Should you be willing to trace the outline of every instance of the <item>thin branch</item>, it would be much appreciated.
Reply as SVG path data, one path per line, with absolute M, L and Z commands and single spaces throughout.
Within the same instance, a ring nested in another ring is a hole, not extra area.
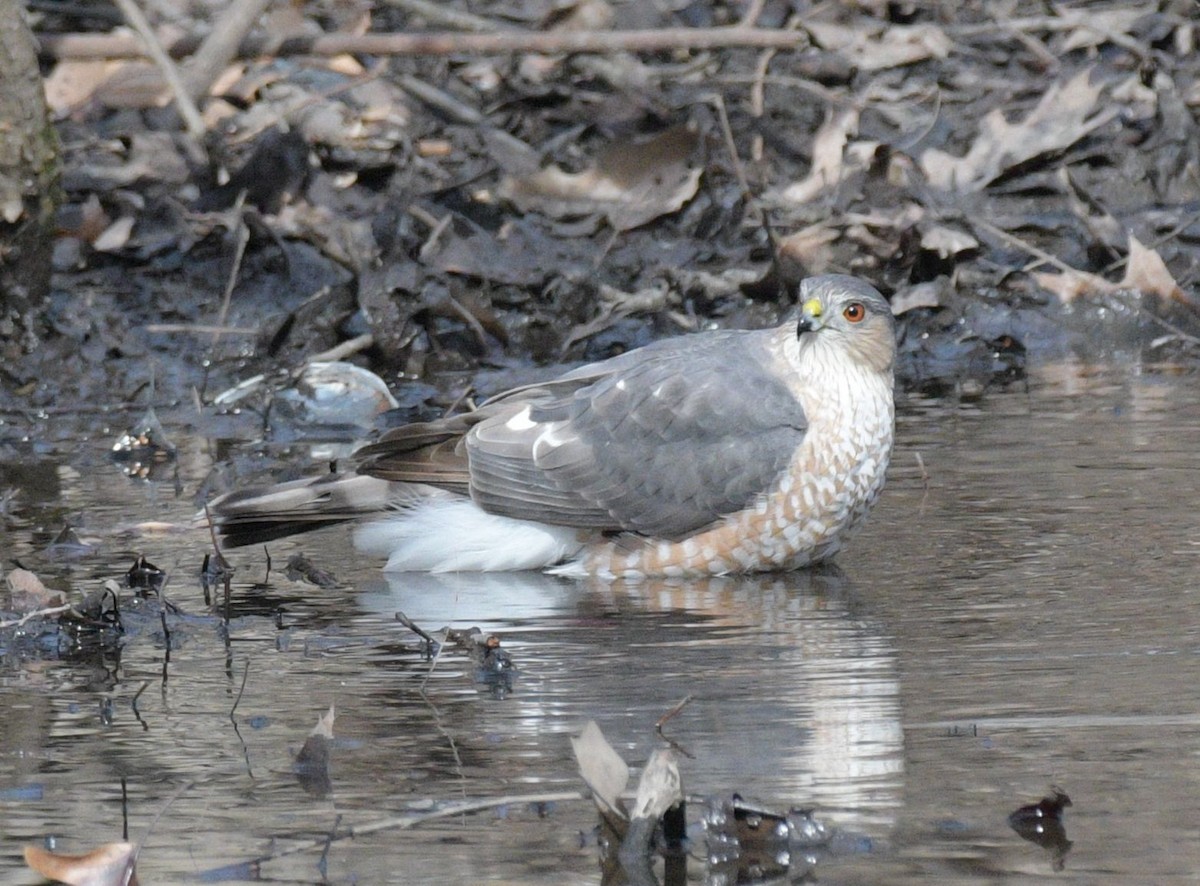
M 233 721 L 236 727 L 236 721 L 235 714 L 244 693 L 247 681 L 250 663 L 249 659 L 246 660 L 242 680 L 236 697 L 232 707 L 229 713 L 229 718 Z
M 500 31 L 515 30 L 512 26 L 453 8 L 443 2 L 432 2 L 432 0 L 383 0 L 384 4 L 422 18 L 429 24 L 468 32 L 487 33 Z
M 221 306 L 215 326 L 219 329 L 225 326 L 233 291 L 239 276 L 241 266 L 249 239 L 249 230 L 246 224 L 243 209 L 246 194 L 243 190 L 238 196 L 235 204 L 230 211 L 237 222 L 233 232 L 235 237 L 235 248 L 232 265 L 223 294 Z M 212 345 L 216 345 L 220 337 L 220 332 L 213 332 Z
M 182 78 L 178 69 L 156 36 L 150 24 L 134 0 L 114 0 L 129 24 L 138 34 L 142 51 L 138 55 L 146 54 L 150 57 L 163 75 L 174 97 L 177 108 L 196 150 L 203 151 L 202 142 L 206 129 L 203 119 Z
M 526 804 L 591 800 L 590 792 L 576 790 L 524 795 L 516 795 L 451 803 L 435 811 L 391 817 L 349 828 L 335 835 L 314 840 L 250 860 L 248 865 L 259 865 L 281 858 L 301 853 L 322 850 L 330 843 L 359 837 L 387 830 L 406 830 L 427 822 L 479 812 L 514 804 Z
M 65 612 L 73 608 L 71 604 L 66 604 L 55 607 L 52 607 L 33 611 L 18 619 L 0 621 L 0 629 L 12 627 L 18 627 L 23 625 L 34 618 L 58 614 Z
M 366 333 L 347 340 L 325 351 L 310 356 L 307 362 L 330 362 L 342 360 L 349 356 L 371 348 L 374 344 L 373 333 Z
M 188 62 L 183 77 L 183 83 L 192 101 L 199 101 L 207 95 L 222 72 L 238 54 L 240 45 L 273 0 L 239 0 L 228 5 L 213 24 L 211 32 Z
M 579 53 L 650 52 L 731 48 L 767 48 L 792 49 L 807 45 L 809 38 L 804 32 L 734 26 L 711 28 L 673 28 L 637 30 L 473 33 L 434 32 L 386 34 L 332 34 L 283 38 L 251 35 L 239 47 L 239 57 L 312 55 L 325 57 L 347 54 L 439 56 L 521 53 Z M 38 34 L 43 58 L 146 58 L 147 49 L 130 35 Z M 195 49 L 196 39 L 185 38 L 165 48 L 172 56 L 182 56 Z

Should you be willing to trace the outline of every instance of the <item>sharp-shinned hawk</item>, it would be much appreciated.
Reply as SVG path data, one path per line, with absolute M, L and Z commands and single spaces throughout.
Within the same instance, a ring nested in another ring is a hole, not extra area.
M 664 340 L 543 382 L 506 391 L 473 412 L 391 430 L 357 452 L 358 472 L 230 493 L 211 504 L 216 527 L 230 546 L 258 542 L 373 514 L 355 530 L 358 547 L 388 557 L 387 569 L 397 571 L 491 571 L 547 568 L 560 574 L 624 577 L 720 574 L 793 569 L 828 559 L 863 520 L 882 488 L 893 442 L 894 321 L 888 304 L 872 286 L 852 277 L 828 274 L 801 283 L 799 315 L 778 327 L 755 331 L 714 331 Z

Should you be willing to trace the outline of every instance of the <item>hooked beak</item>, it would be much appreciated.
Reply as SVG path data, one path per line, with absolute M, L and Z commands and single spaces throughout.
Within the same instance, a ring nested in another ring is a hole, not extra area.
M 819 330 L 822 326 L 823 307 L 819 299 L 812 298 L 802 304 L 800 318 L 798 322 L 798 334 Z

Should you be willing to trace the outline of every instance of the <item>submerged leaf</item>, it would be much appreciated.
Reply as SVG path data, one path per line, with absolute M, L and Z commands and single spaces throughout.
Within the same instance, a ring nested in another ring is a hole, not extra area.
M 126 842 L 112 842 L 83 855 L 69 855 L 52 853 L 36 845 L 29 845 L 24 848 L 24 857 L 28 866 L 43 877 L 73 886 L 136 886 L 137 881 L 134 867 L 136 862 L 137 846 Z

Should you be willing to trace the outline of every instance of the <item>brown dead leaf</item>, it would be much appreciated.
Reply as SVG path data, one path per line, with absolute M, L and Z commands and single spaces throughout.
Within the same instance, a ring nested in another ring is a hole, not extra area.
M 671 807 L 684 799 L 681 779 L 675 754 L 668 748 L 657 748 L 651 755 L 640 777 L 632 815 L 636 819 L 648 819 L 656 821 Z
M 128 61 L 121 64 L 104 80 L 96 85 L 93 95 L 94 99 L 109 108 L 145 109 L 165 106 L 171 100 L 171 93 L 160 71 L 152 62 Z
M 902 288 L 891 296 L 890 305 L 893 315 L 898 317 L 910 311 L 918 309 L 936 309 L 941 307 L 943 302 L 942 295 L 947 286 L 947 278 L 941 277 L 934 280 Z
M 1159 254 L 1154 250 L 1146 247 L 1131 235 L 1125 273 L 1120 283 L 1113 283 L 1097 275 L 1073 269 L 1057 273 L 1045 272 L 1032 274 L 1039 286 L 1055 294 L 1064 302 L 1069 302 L 1078 297 L 1110 293 L 1122 290 L 1136 290 L 1144 296 L 1149 295 L 1190 305 L 1194 302 L 1177 283 Z
M 129 242 L 136 220 L 132 215 L 126 215 L 119 218 L 105 229 L 92 243 L 93 248 L 99 252 L 117 252 L 124 248 Z
M 1144 246 L 1134 236 L 1129 237 L 1129 250 L 1125 273 L 1118 287 L 1122 289 L 1134 289 L 1146 294 L 1152 294 L 1166 300 L 1173 300 L 1190 304 L 1190 300 L 1176 281 L 1157 251 Z
M 590 720 L 578 737 L 571 737 L 572 748 L 583 779 L 593 793 L 595 800 L 604 808 L 622 818 L 626 817 L 620 797 L 628 784 L 629 774 L 628 766 L 607 740 L 598 725 Z
M 1074 28 L 1069 31 L 1058 52 L 1064 54 L 1075 50 L 1095 47 L 1111 41 L 1114 36 L 1125 37 L 1129 35 L 1133 25 L 1143 17 L 1157 12 L 1157 8 L 1153 6 L 1143 7 L 1118 7 L 1110 9 L 1095 9 L 1059 10 L 1059 17 L 1065 21 L 1073 24 Z
M 779 245 L 780 255 L 797 261 L 809 274 L 822 274 L 833 265 L 833 252 L 831 245 L 839 238 L 839 232 L 823 223 L 818 222 L 781 238 Z
M 980 243 L 971 235 L 959 229 L 936 225 L 923 232 L 920 243 L 922 249 L 934 252 L 940 257 L 944 259 L 950 258 L 961 253 L 977 249 Z
M 782 193 L 782 198 L 795 203 L 806 203 L 827 188 L 841 180 L 843 173 L 846 150 L 851 138 L 857 134 L 859 114 L 856 108 L 848 108 L 839 113 L 830 111 L 814 138 L 811 170 L 806 178 L 787 187 Z
M 1103 86 L 1090 84 L 1090 70 L 1084 70 L 1067 82 L 1055 84 L 1047 91 L 1034 109 L 1020 122 L 1010 124 L 1000 109 L 994 110 L 983 119 L 978 136 L 965 156 L 957 157 L 935 148 L 926 150 L 919 161 L 930 184 L 939 188 L 961 192 L 980 191 L 1007 170 L 1042 155 L 1065 149 L 1118 115 L 1120 109 L 1111 107 L 1093 113 Z
M 123 62 L 100 59 L 65 59 L 57 63 L 45 80 L 44 85 L 47 104 L 54 115 L 66 115 L 90 100 L 98 87 L 123 66 Z
M 29 845 L 24 848 L 24 857 L 28 866 L 43 877 L 73 886 L 137 886 L 135 869 L 137 850 L 135 845 L 124 842 L 108 843 L 84 855 L 69 855 L 52 853 L 36 845 Z
M 61 594 L 48 590 L 34 572 L 20 568 L 15 568 L 7 574 L 5 581 L 9 591 L 11 610 L 19 614 L 24 614 L 51 607 L 61 605 L 62 601 Z
M 508 176 L 499 184 L 498 193 L 525 211 L 538 211 L 555 218 L 602 213 L 616 231 L 630 230 L 661 216 L 677 211 L 695 195 L 703 169 L 690 163 L 698 141 L 697 133 L 688 126 L 676 126 L 642 142 L 621 142 L 610 144 L 598 156 L 594 166 L 579 173 L 570 173 L 553 164 L 526 176 Z
M 841 55 L 860 71 L 875 71 L 907 65 L 933 58 L 945 58 L 953 47 L 952 40 L 939 28 L 932 25 L 910 25 L 873 24 L 865 26 L 861 20 L 852 26 L 806 21 L 803 26 L 821 48 Z
M 329 770 L 330 756 L 330 743 L 333 738 L 333 728 L 335 717 L 335 710 L 332 704 L 328 711 L 320 717 L 316 725 L 310 733 L 296 758 L 294 769 L 298 780 L 305 791 L 317 797 L 324 797 L 333 789 Z
M 1100 276 L 1086 272 L 1072 269 L 1058 272 L 1035 272 L 1031 275 L 1039 287 L 1057 296 L 1062 302 L 1068 303 L 1080 297 L 1115 291 L 1117 287 Z

